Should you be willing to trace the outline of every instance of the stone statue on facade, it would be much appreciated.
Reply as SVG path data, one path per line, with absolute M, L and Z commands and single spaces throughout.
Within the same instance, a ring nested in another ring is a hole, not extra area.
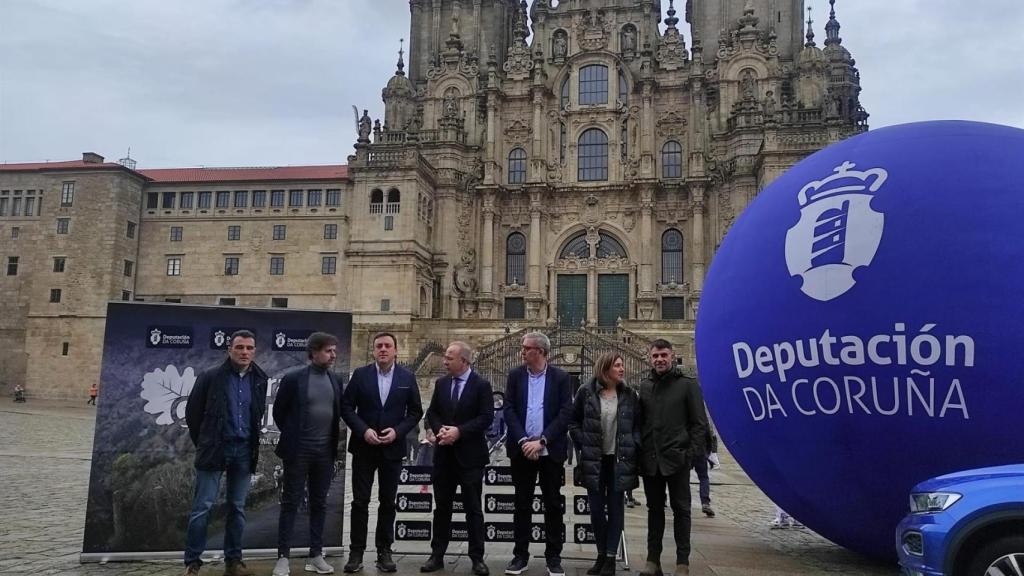
M 368 110 L 364 109 L 362 117 L 359 119 L 358 128 L 358 133 L 359 141 L 364 142 L 369 142 L 369 136 L 372 130 L 372 122 L 368 114 Z
M 634 28 L 630 26 L 626 26 L 623 30 L 622 35 L 622 48 L 623 52 L 636 52 L 636 32 Z
M 553 41 L 553 55 L 555 59 L 563 59 L 567 57 L 567 49 L 568 45 L 566 35 L 561 32 L 556 32 Z

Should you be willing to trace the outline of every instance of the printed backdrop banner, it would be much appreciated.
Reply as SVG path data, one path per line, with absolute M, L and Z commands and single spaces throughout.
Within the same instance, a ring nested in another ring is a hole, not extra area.
M 188 395 L 199 374 L 224 362 L 230 333 L 245 327 L 256 334 L 256 362 L 269 376 L 267 414 L 263 423 L 258 469 L 252 477 L 243 547 L 247 549 L 275 549 L 282 473 L 281 462 L 273 453 L 279 434 L 270 414 L 280 378 L 289 370 L 306 365 L 305 339 L 315 330 L 334 334 L 339 340 L 336 373 L 348 375 L 352 316 L 347 313 L 117 302 L 108 305 L 99 398 L 83 546 L 83 560 L 101 560 L 106 556 L 183 551 L 188 514 L 192 503 L 195 452 L 184 419 Z M 343 462 L 339 462 L 329 493 L 325 545 L 330 547 L 342 545 L 344 478 Z M 222 496 L 213 510 L 208 533 L 208 552 L 222 551 L 224 527 Z M 297 518 L 293 547 L 308 547 L 308 518 L 304 507 Z

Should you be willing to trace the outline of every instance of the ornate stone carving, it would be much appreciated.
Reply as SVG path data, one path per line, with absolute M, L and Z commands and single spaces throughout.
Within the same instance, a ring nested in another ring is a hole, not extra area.
M 529 140 L 533 132 L 533 128 L 524 119 L 515 119 L 504 131 L 505 136 L 507 141 L 512 144 L 525 145 Z
M 517 39 L 513 45 L 509 50 L 508 56 L 502 67 L 509 79 L 514 80 L 521 80 L 529 78 L 535 65 L 530 54 L 529 49 L 524 40 Z
M 589 11 L 583 16 L 578 15 L 574 17 L 576 28 L 577 43 L 582 50 L 587 51 L 601 50 L 605 49 L 614 30 L 614 25 L 606 16 L 603 10 L 599 10 L 595 13 Z
M 475 293 L 477 288 L 475 254 L 474 248 L 470 248 L 464 251 L 459 263 L 454 268 L 453 287 L 459 296 L 465 296 Z
M 582 221 L 589 226 L 593 226 L 599 223 L 603 218 L 603 212 L 599 205 L 599 200 L 597 196 L 593 194 L 590 194 L 584 199 L 582 211 Z
M 658 135 L 662 137 L 673 136 L 677 136 L 685 134 L 688 121 L 685 117 L 673 110 L 664 115 L 656 123 L 656 131 Z

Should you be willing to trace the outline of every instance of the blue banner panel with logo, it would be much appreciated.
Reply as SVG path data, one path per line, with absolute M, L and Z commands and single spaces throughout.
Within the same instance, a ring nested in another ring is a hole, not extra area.
M 335 373 L 348 374 L 351 343 L 351 315 L 347 313 L 115 302 L 108 304 L 97 418 L 83 544 L 82 561 L 160 556 L 183 550 L 188 516 L 192 504 L 195 453 L 184 418 L 188 395 L 201 372 L 220 366 L 227 358 L 228 339 L 233 331 L 244 328 L 256 334 L 255 363 L 268 374 L 267 414 L 263 423 L 258 467 L 251 480 L 243 547 L 249 550 L 275 550 L 283 469 L 274 452 L 279 433 L 270 416 L 278 382 L 285 373 L 308 364 L 305 341 L 314 330 L 334 334 L 339 340 Z M 324 537 L 326 547 L 341 547 L 344 506 L 344 461 L 338 462 L 328 497 L 328 514 Z M 223 494 L 211 512 L 207 545 L 208 552 L 220 554 L 224 544 Z M 308 547 L 308 512 L 299 510 L 292 546 L 297 549 Z
M 725 443 L 748 475 L 775 503 L 813 530 L 846 547 L 881 559 L 895 560 L 894 529 L 908 509 L 908 492 L 919 481 L 961 470 L 1024 462 L 1017 422 L 1024 409 L 1020 379 L 1024 371 L 1020 333 L 1024 310 L 1024 193 L 1021 174 L 1024 130 L 989 124 L 948 121 L 881 128 L 840 142 L 802 160 L 759 193 L 735 222 L 715 256 L 704 287 L 696 329 L 697 366 L 711 413 Z

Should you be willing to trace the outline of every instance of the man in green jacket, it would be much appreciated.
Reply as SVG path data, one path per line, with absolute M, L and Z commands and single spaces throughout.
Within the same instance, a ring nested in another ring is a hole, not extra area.
M 691 464 L 695 458 L 703 458 L 706 450 L 704 445 L 705 431 L 708 425 L 701 390 L 696 379 L 684 375 L 676 365 L 672 343 L 659 338 L 650 344 L 649 355 L 653 369 L 640 385 L 641 431 L 642 429 L 639 464 L 648 506 L 648 520 L 647 561 L 640 576 L 662 576 L 661 555 L 665 524 L 665 497 L 667 489 L 674 519 L 674 534 L 676 545 L 676 563 L 675 576 L 689 575 L 690 534 L 691 528 L 691 497 L 689 479 Z

